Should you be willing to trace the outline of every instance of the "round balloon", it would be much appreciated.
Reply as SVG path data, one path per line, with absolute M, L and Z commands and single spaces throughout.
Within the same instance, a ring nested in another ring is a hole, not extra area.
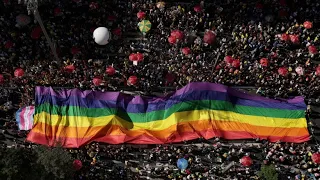
M 185 47 L 181 49 L 182 53 L 185 55 L 189 55 L 191 53 L 191 49 L 189 47 Z
M 144 55 L 143 54 L 138 52 L 137 55 L 136 53 L 137 59 L 138 61 L 142 61 L 144 59 Z
M 260 61 L 261 66 L 266 67 L 269 65 L 269 62 L 267 58 L 261 58 Z
M 82 168 L 82 164 L 81 160 L 77 159 L 75 161 L 74 159 L 73 166 L 75 170 L 80 170 Z
M 178 159 L 177 163 L 177 167 L 180 169 L 185 170 L 188 166 L 188 161 L 186 159 L 182 158 Z
M 305 21 L 303 25 L 306 29 L 311 29 L 313 26 L 312 22 L 308 21 Z
M 320 153 L 316 153 L 312 154 L 312 158 L 311 156 L 313 162 L 317 164 L 320 164 Z
M 175 44 L 177 41 L 177 39 L 173 36 L 169 36 L 168 38 L 168 42 L 171 44 Z
M 99 86 L 102 82 L 102 79 L 100 77 L 97 77 L 93 78 L 92 82 L 95 86 Z
M 232 61 L 232 66 L 236 68 L 239 68 L 240 66 L 240 60 L 238 59 L 234 59 L 233 63 Z
M 232 56 L 226 56 L 224 59 L 225 62 L 229 64 L 233 64 L 232 63 L 234 60 Z
M 281 40 L 284 41 L 289 41 L 290 39 L 290 38 L 289 34 L 283 33 L 281 36 Z
M 138 57 L 136 53 L 133 53 L 129 55 L 129 60 L 132 61 L 137 61 L 138 59 Z
M 312 54 L 317 54 L 318 52 L 317 48 L 315 47 L 317 46 L 310 45 L 308 48 L 309 53 Z
M 178 30 L 174 30 L 171 32 L 171 36 L 175 37 L 176 39 L 181 40 L 184 38 L 184 33 L 182 31 Z
M 240 159 L 240 163 L 244 166 L 248 167 L 252 165 L 253 163 L 252 159 L 248 156 L 245 156 Z
M 22 77 L 24 74 L 24 70 L 21 68 L 17 68 L 14 72 L 14 76 L 17 77 Z
M 74 72 L 76 68 L 75 67 L 75 66 L 71 64 L 72 65 L 68 65 L 64 67 L 65 71 L 70 73 Z
M 108 29 L 104 27 L 98 27 L 98 28 L 94 30 L 93 35 L 93 37 L 96 43 L 100 45 L 105 45 L 109 43 L 110 35 L 110 33 Z
M 110 66 L 106 68 L 106 73 L 111 76 L 115 74 L 115 69 L 111 66 Z
M 285 67 L 281 67 L 278 69 L 278 73 L 283 76 L 286 76 L 288 72 L 288 69 Z
M 138 82 L 138 78 L 135 76 L 131 76 L 127 79 L 129 80 L 127 81 L 129 85 L 136 85 Z
M 204 36 L 203 41 L 208 44 L 212 44 L 215 40 L 216 36 L 214 32 L 210 31 L 207 31 Z

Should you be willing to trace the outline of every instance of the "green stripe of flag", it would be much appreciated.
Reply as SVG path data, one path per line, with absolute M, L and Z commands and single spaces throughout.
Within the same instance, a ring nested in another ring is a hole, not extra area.
M 127 113 L 123 110 L 112 108 L 86 108 L 75 106 L 61 106 L 61 107 L 47 103 L 37 106 L 36 109 L 35 114 L 46 112 L 54 115 L 69 116 L 76 116 L 99 117 L 103 116 L 116 115 L 125 120 L 132 122 L 148 122 L 156 120 L 160 120 L 168 118 L 171 115 L 176 112 L 190 111 L 195 110 L 212 110 L 229 111 L 241 114 L 256 116 L 268 117 L 281 118 L 288 118 L 293 119 L 302 118 L 306 116 L 304 110 L 288 110 L 274 109 L 264 108 L 252 107 L 237 105 L 233 105 L 232 103 L 224 101 L 208 100 L 202 100 L 200 101 L 192 101 L 179 103 L 174 105 L 170 108 L 165 110 L 161 110 L 144 113 Z

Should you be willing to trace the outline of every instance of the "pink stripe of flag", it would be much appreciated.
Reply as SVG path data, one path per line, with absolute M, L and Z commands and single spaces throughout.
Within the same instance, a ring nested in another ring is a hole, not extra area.
M 33 117 L 35 110 L 34 106 L 29 106 L 22 108 L 17 111 L 16 114 L 16 121 L 20 130 L 28 130 L 32 129 L 33 125 Z
M 29 121 L 29 123 L 28 126 L 29 124 L 28 129 L 32 129 L 33 125 L 33 118 L 34 110 L 34 106 L 30 106 L 29 110 L 28 117 L 32 118 L 32 121 Z

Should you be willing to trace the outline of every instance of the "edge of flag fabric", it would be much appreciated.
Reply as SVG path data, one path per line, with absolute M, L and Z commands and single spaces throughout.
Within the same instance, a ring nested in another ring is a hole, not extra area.
M 33 125 L 34 118 L 33 118 L 35 111 L 35 107 L 33 106 L 27 106 L 22 108 L 21 108 L 17 111 L 15 115 L 19 130 L 28 130 L 32 129 Z
M 127 143 L 140 144 L 158 144 L 178 142 L 195 139 L 202 137 L 206 139 L 221 137 L 225 139 L 266 139 L 272 142 L 278 141 L 298 143 L 308 141 L 310 137 L 305 116 L 306 105 L 302 97 L 285 100 L 275 100 L 245 93 L 223 85 L 201 82 L 191 83 L 173 93 L 161 98 L 153 98 L 127 95 L 119 92 L 99 92 L 90 90 L 82 91 L 77 89 L 56 91 L 49 87 L 35 87 L 35 98 L 36 104 L 33 129 L 28 135 L 27 140 L 35 143 L 53 146 L 57 143 L 70 148 L 79 147 L 93 141 L 115 144 Z

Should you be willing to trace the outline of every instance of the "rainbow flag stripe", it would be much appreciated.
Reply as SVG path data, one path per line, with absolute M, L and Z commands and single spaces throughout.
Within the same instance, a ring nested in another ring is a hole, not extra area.
M 200 82 L 198 83 L 191 83 L 183 88 L 163 98 L 151 98 L 139 96 L 132 96 L 117 92 L 110 92 L 82 91 L 77 89 L 56 91 L 49 87 L 36 87 L 36 105 L 34 119 L 34 125 L 27 139 L 32 142 L 40 144 L 53 145 L 58 142 L 67 147 L 79 147 L 93 141 L 115 144 L 125 143 L 144 144 L 159 144 L 177 142 L 194 139 L 202 137 L 208 139 L 215 137 L 221 137 L 227 139 L 242 139 L 255 138 L 266 139 L 270 141 L 303 142 L 310 140 L 305 117 L 306 106 L 302 97 L 297 97 L 287 100 L 274 100 L 254 95 L 250 95 L 222 85 Z

